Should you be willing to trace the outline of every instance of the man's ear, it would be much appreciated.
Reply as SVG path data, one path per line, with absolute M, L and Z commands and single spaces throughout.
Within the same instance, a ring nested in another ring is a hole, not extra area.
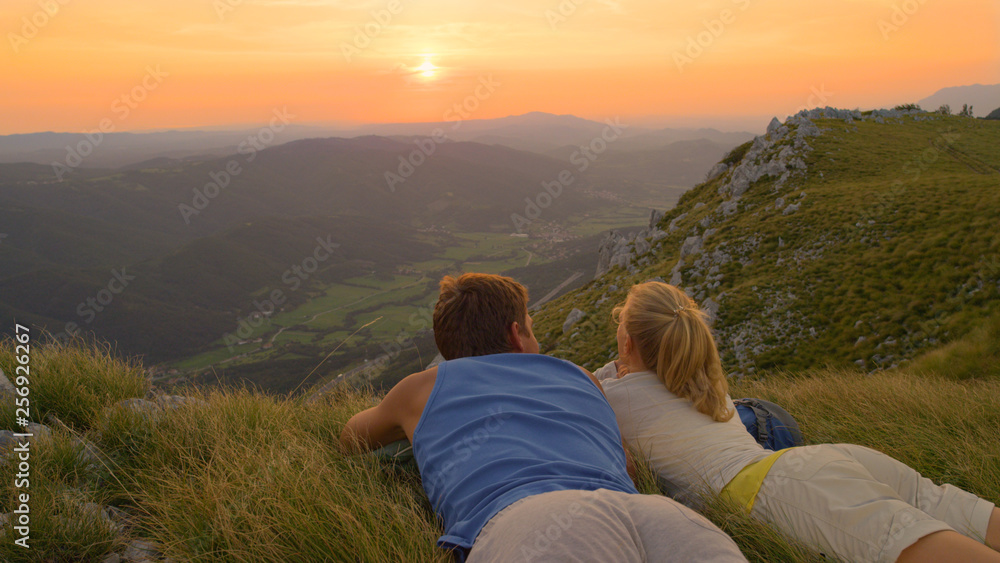
M 512 352 L 517 353 L 523 353 L 525 350 L 523 342 L 521 338 L 521 327 L 519 323 L 515 321 L 508 326 L 507 335 L 510 346 Z

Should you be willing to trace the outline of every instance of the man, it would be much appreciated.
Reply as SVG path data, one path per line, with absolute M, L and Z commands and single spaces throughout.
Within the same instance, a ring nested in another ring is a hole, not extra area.
M 404 438 L 411 441 L 425 491 L 446 530 L 437 545 L 453 550 L 459 561 L 488 562 L 573 560 L 604 561 L 745 561 L 733 541 L 704 518 L 664 496 L 639 495 L 627 471 L 627 461 L 615 415 L 593 375 L 571 363 L 540 354 L 527 309 L 527 290 L 509 277 L 469 273 L 456 278 L 444 277 L 433 317 L 435 340 L 444 360 L 438 367 L 408 376 L 389 391 L 381 403 L 350 418 L 340 438 L 347 451 L 368 451 Z

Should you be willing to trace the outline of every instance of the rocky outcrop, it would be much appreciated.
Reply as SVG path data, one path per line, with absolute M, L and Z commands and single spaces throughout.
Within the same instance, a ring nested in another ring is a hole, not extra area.
M 595 276 L 600 277 L 615 267 L 622 267 L 630 273 L 638 272 L 637 263 L 653 249 L 655 244 L 668 235 L 668 232 L 659 229 L 658 224 L 664 216 L 664 212 L 653 210 L 646 228 L 630 236 L 626 236 L 616 230 L 610 231 L 601 242 L 598 251 L 598 263 Z
M 718 189 L 718 194 L 732 198 L 721 205 L 719 211 L 728 216 L 735 212 L 736 204 L 752 184 L 765 177 L 778 177 L 777 187 L 783 185 L 793 173 L 805 170 L 806 166 L 803 156 L 811 149 L 807 141 L 810 137 L 820 136 L 821 130 L 807 118 L 800 114 L 789 119 L 787 124 L 782 124 L 774 117 L 765 135 L 755 137 L 750 148 L 741 160 L 728 174 Z
M 562 326 L 562 330 L 564 334 L 568 332 L 576 323 L 587 315 L 581 310 L 575 307 L 568 315 Z

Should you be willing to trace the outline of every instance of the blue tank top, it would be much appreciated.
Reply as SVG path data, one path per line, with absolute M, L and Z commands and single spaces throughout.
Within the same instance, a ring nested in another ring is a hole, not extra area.
M 438 539 L 438 546 L 454 550 L 462 561 L 482 528 L 496 513 L 516 501 L 529 496 L 557 490 L 607 490 L 638 493 L 627 473 L 621 437 L 614 412 L 601 392 L 580 368 L 569 362 L 537 354 L 498 354 L 458 359 L 439 363 L 435 384 L 413 434 L 413 450 L 421 475 L 424 489 L 435 511 L 443 518 L 446 533 Z

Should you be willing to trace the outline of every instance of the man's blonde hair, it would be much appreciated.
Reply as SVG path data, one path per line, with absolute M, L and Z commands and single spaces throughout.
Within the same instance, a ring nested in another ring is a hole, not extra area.
M 698 411 L 720 422 L 728 421 L 734 414 L 734 407 L 727 400 L 728 386 L 714 338 L 707 322 L 707 315 L 681 290 L 674 286 L 660 282 L 647 282 L 632 287 L 624 304 L 616 307 L 613 313 L 616 322 L 623 323 L 626 331 L 634 340 L 640 358 L 645 366 L 656 373 L 669 391 L 678 396 L 690 400 Z

